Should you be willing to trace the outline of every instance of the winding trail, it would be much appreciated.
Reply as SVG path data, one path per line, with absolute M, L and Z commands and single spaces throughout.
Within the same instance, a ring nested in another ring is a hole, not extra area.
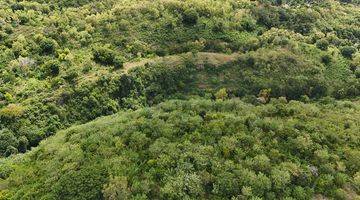
M 193 61 L 199 68 L 204 67 L 205 64 L 209 64 L 211 66 L 218 66 L 234 61 L 238 58 L 240 54 L 236 53 L 230 54 L 219 53 L 207 52 L 201 52 L 194 54 L 190 52 L 186 53 L 161 57 L 149 58 L 144 58 L 139 61 L 128 62 L 124 63 L 123 68 L 119 69 L 119 73 L 128 73 L 130 69 L 137 67 L 143 66 L 148 63 L 151 64 L 155 64 L 157 63 L 166 65 L 170 67 L 180 65 L 184 63 L 185 59 L 189 59 Z M 95 82 L 98 78 L 114 72 L 109 70 L 106 68 L 100 68 L 95 71 L 87 74 L 81 77 L 78 81 L 78 85 L 86 85 L 91 83 L 89 82 Z
M 163 63 L 172 66 L 178 65 L 183 63 L 185 58 L 186 59 L 194 59 L 195 64 L 199 66 L 202 66 L 207 63 L 211 65 L 216 66 L 222 65 L 236 60 L 239 56 L 240 55 L 236 53 L 232 54 L 214 53 L 210 52 L 200 52 L 196 54 L 188 53 L 187 53 L 176 55 L 172 55 L 163 57 L 159 57 L 148 59 L 144 59 L 140 61 L 134 62 L 129 62 L 125 63 L 123 69 L 126 74 L 130 69 L 131 69 L 135 67 L 143 66 L 148 63 Z

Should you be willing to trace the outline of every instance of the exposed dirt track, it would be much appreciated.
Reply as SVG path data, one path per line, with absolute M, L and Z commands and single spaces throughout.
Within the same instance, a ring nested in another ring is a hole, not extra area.
M 234 61 L 238 58 L 239 54 L 228 54 L 218 53 L 204 52 L 200 52 L 196 54 L 188 53 L 176 55 L 167 56 L 163 57 L 158 57 L 151 59 L 144 59 L 140 61 L 136 62 L 129 62 L 124 64 L 124 72 L 127 73 L 129 69 L 140 66 L 143 66 L 148 63 L 161 63 L 169 65 L 177 65 L 182 64 L 185 58 L 190 59 L 194 59 L 196 65 L 201 66 L 207 63 L 211 65 L 216 66 L 222 65 L 232 61 Z

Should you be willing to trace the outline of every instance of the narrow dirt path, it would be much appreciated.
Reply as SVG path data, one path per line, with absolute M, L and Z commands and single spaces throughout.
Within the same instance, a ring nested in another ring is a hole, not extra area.
M 149 58 L 145 58 L 139 61 L 133 62 L 125 62 L 123 68 L 118 71 L 121 73 L 128 73 L 129 70 L 136 67 L 143 66 L 148 63 L 157 63 L 164 64 L 168 66 L 176 66 L 184 63 L 184 59 L 194 59 L 194 64 L 199 67 L 203 67 L 206 63 L 215 66 L 219 66 L 235 60 L 241 55 L 237 53 L 231 54 L 218 53 L 206 52 L 200 52 L 195 54 L 188 52 L 190 53 L 186 53 L 161 57 Z M 114 72 L 104 68 L 99 68 L 98 70 L 87 74 L 83 76 L 78 80 L 78 84 L 89 84 L 94 81 L 98 80 L 98 78 Z
M 232 61 L 234 61 L 240 56 L 237 53 L 231 54 L 215 53 L 207 52 L 200 52 L 195 55 L 191 53 L 187 53 L 162 57 L 158 57 L 150 59 L 144 59 L 140 61 L 136 62 L 128 62 L 124 64 L 124 68 L 123 69 L 126 74 L 130 69 L 131 69 L 135 67 L 143 66 L 148 63 L 164 63 L 171 66 L 172 65 L 178 65 L 183 63 L 184 58 L 187 58 L 194 59 L 196 65 L 203 65 L 206 63 L 216 66 L 222 65 Z

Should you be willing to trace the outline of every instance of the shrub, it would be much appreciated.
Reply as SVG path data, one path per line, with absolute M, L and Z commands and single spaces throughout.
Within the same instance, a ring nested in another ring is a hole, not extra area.
M 53 191 L 54 191 L 58 199 L 98 199 L 102 199 L 102 195 L 101 190 L 106 181 L 106 171 L 100 166 L 96 166 L 90 165 L 78 170 L 71 170 L 65 173 L 61 174 L 57 182 L 53 187 Z
M 309 191 L 305 190 L 304 188 L 300 186 L 296 186 L 293 190 L 293 194 L 294 198 L 300 200 L 304 200 L 311 199 L 312 195 Z
M 329 42 L 325 39 L 321 39 L 316 42 L 316 47 L 322 50 L 327 50 L 328 46 L 329 46 Z
M 290 183 L 291 181 L 291 177 L 289 173 L 289 172 L 283 170 L 277 169 L 273 169 L 271 172 L 271 177 L 275 188 L 280 189 L 286 187 L 286 185 Z
M 280 17 L 278 9 L 274 7 L 270 6 L 258 6 L 254 8 L 253 9 L 252 11 L 255 16 L 256 16 L 257 20 L 258 23 L 263 25 L 267 27 L 267 28 L 276 27 L 279 25 L 280 21 Z
M 356 68 L 355 73 L 354 71 L 356 78 L 360 78 L 360 67 Z
M 6 157 L 7 157 L 11 155 L 19 153 L 18 152 L 17 148 L 16 148 L 13 146 L 8 146 L 6 149 L 6 150 L 4 154 Z
M 167 177 L 166 183 L 160 190 L 161 193 L 163 197 L 162 199 L 196 199 L 204 194 L 203 188 L 201 183 L 201 179 L 198 174 L 192 173 L 185 173 L 181 171 L 176 175 Z
M 47 38 L 45 38 L 41 40 L 39 45 L 40 47 L 40 53 L 43 54 L 50 55 L 48 54 L 53 54 L 55 51 L 57 44 L 55 40 Z
M 13 11 L 22 10 L 24 10 L 24 6 L 18 3 L 15 3 L 10 6 Z
M 95 62 L 106 65 L 114 65 L 115 68 L 119 68 L 123 67 L 124 61 L 125 63 L 125 58 L 121 56 L 116 54 L 114 50 L 107 48 L 109 47 L 97 47 L 93 49 L 93 58 Z
M 12 118 L 21 117 L 19 116 L 23 115 L 25 109 L 21 105 L 15 104 L 9 104 L 9 105 L 1 109 L 0 110 L 0 119 L 1 117 L 8 118 Z
M 356 172 L 353 178 L 353 180 L 354 184 L 358 191 L 360 191 L 360 171 L 358 172 Z
M 321 62 L 325 64 L 326 65 L 328 65 L 331 61 L 332 59 L 330 55 L 326 54 L 324 55 L 322 55 L 321 58 Z
M 9 165 L 4 164 L 0 164 L 0 179 L 4 179 L 8 178 L 11 173 L 13 170 Z
M 115 55 L 114 51 L 108 48 L 104 47 L 96 47 L 98 48 L 94 48 L 93 52 L 93 56 L 95 61 L 102 64 L 109 65 L 113 64 L 113 61 L 115 57 Z
M 191 8 L 186 10 L 185 10 L 183 14 L 183 22 L 188 25 L 195 25 L 197 23 L 199 16 L 196 10 Z
M 321 192 L 323 193 L 331 191 L 333 191 L 334 187 L 334 182 L 333 184 L 334 178 L 333 176 L 329 174 L 324 174 L 326 175 L 322 175 L 317 179 L 316 183 L 318 188 L 322 190 Z
M 113 61 L 114 67 L 117 69 L 122 68 L 124 64 L 125 60 L 124 57 L 120 56 L 115 56 L 114 60 Z
M 10 93 L 6 92 L 4 96 L 4 99 L 8 102 L 13 102 L 14 100 L 14 98 Z
M 19 141 L 18 149 L 20 151 L 18 152 L 25 153 L 28 147 L 29 143 L 28 139 L 24 136 L 21 136 L 18 141 Z
M 42 70 L 44 75 L 47 76 L 51 76 L 55 77 L 55 76 L 59 75 L 60 71 L 60 62 L 56 60 L 53 60 L 46 62 L 44 65 Z
M 350 68 L 354 73 L 357 78 L 360 78 L 360 53 L 356 53 L 353 57 L 353 59 L 351 63 Z
M 124 199 L 129 199 L 131 192 L 128 187 L 128 182 L 126 177 L 111 177 L 109 183 L 104 186 L 103 192 L 105 199 L 111 200 Z
M 346 47 L 342 47 L 340 50 L 342 55 L 346 58 L 352 58 L 352 55 L 356 52 L 356 48 L 355 48 L 351 46 L 344 46 Z
M 77 71 L 73 70 L 69 71 L 67 71 L 67 72 L 63 77 L 67 82 L 71 83 L 75 83 L 75 82 L 79 75 Z
M 220 89 L 218 92 L 217 91 L 215 95 L 216 99 L 221 100 L 225 100 L 228 96 L 228 94 L 226 88 L 224 88 Z
M 347 196 L 348 196 L 346 191 L 343 191 L 345 190 L 339 188 L 339 189 L 336 190 L 334 194 L 335 199 L 340 200 L 344 200 L 348 199 Z
M 22 14 L 20 15 L 19 16 L 20 24 L 23 25 L 29 22 L 29 20 L 30 20 L 28 15 L 26 14 Z
M 258 98 L 261 102 L 262 103 L 267 103 L 270 99 L 271 89 L 263 89 L 259 92 L 258 97 Z
M 14 151 L 13 149 L 18 146 L 18 141 L 14 135 L 14 133 L 8 129 L 4 129 L 0 130 L 0 153 L 1 155 L 5 155 L 7 156 L 13 153 Z
M 248 31 L 252 31 L 256 30 L 256 21 L 254 19 L 250 18 L 243 18 L 240 23 L 241 23 L 241 27 L 245 30 Z

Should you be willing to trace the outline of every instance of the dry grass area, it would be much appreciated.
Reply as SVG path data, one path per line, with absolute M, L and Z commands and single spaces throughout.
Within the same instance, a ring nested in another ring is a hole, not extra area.
M 162 57 L 149 58 L 145 58 L 139 61 L 133 62 L 128 62 L 124 64 L 123 68 L 115 73 L 127 73 L 131 69 L 137 67 L 143 66 L 146 64 L 155 64 L 157 63 L 166 65 L 170 67 L 178 65 L 183 64 L 185 60 L 193 60 L 195 64 L 200 68 L 207 64 L 213 66 L 219 66 L 235 60 L 239 57 L 239 54 L 233 53 L 235 54 L 229 54 L 206 52 L 200 52 L 196 54 L 191 53 L 187 53 Z M 114 72 L 114 71 L 104 68 L 100 66 L 95 70 L 88 73 L 80 77 L 77 81 L 78 85 L 83 85 L 90 84 L 96 81 L 101 77 Z
M 211 64 L 209 65 L 217 66 L 222 65 L 235 60 L 238 58 L 239 54 L 226 54 L 218 53 L 204 52 L 200 52 L 196 54 L 188 53 L 176 55 L 167 56 L 163 57 L 159 57 L 151 59 L 144 59 L 140 61 L 136 62 L 129 62 L 124 64 L 124 71 L 126 74 L 128 70 L 135 67 L 143 66 L 148 63 L 150 64 L 153 63 L 162 63 L 167 65 L 172 66 L 178 65 L 183 63 L 185 59 L 193 59 L 196 65 L 200 67 L 206 64 Z

